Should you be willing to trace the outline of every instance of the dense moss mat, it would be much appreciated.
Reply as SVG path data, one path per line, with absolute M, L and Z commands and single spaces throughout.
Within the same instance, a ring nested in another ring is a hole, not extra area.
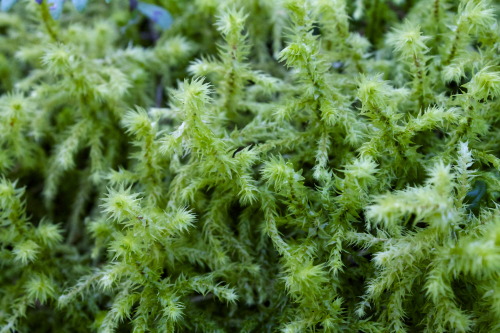
M 67 0 L 63 9 L 47 1 L 20 0 L 0 17 L 0 332 L 500 332 L 500 31 L 498 2 L 482 0 L 273 0 L 154 0 L 149 4 L 112 0 L 74 1 L 81 13 Z M 15 2 L 2 0 L 3 9 Z

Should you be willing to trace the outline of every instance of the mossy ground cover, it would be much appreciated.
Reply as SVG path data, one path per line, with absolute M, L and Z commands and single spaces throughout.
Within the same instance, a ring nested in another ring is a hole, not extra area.
M 1 0 L 0 25 L 0 333 L 29 332 L 500 332 L 500 4 L 485 0 L 185 0 L 125 1 Z

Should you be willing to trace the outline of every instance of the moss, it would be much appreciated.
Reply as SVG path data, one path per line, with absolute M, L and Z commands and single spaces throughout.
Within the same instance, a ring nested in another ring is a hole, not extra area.
M 36 1 L 2 1 L 0 36 L 0 327 L 0 332 L 309 332 L 494 332 L 500 330 L 500 145 L 500 82 L 498 6 L 493 1 L 267 0 L 111 1 Z

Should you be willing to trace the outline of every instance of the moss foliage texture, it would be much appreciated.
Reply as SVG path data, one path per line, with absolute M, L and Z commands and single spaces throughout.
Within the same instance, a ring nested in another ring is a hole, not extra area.
M 188 0 L 124 1 L 56 1 L 2 1 L 0 28 L 0 332 L 500 332 L 500 3 L 486 0 Z

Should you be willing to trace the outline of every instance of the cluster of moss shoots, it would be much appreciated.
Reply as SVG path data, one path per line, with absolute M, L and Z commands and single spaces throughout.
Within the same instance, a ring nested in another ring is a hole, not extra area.
M 487 0 L 283 0 L 212 0 L 154 1 L 174 19 L 170 26 L 159 27 L 155 22 L 130 10 L 124 1 L 76 1 L 88 8 L 79 14 L 69 3 L 56 21 L 51 13 L 50 2 L 21 0 L 10 12 L 0 14 L 0 332 L 500 332 L 500 46 L 499 5 Z

